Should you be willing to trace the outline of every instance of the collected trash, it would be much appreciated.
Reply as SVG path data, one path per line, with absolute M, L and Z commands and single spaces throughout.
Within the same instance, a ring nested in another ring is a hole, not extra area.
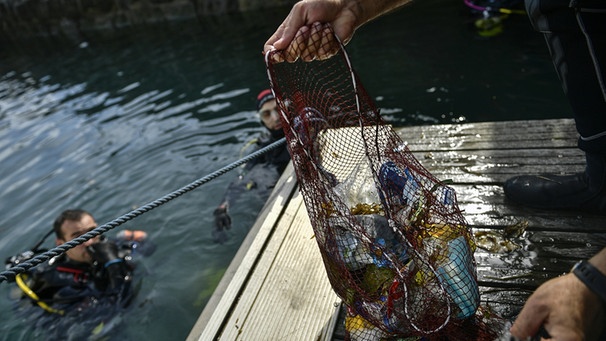
M 397 133 L 382 120 L 378 110 L 353 72 L 344 48 L 336 56 L 322 61 L 271 62 L 281 58 L 266 57 L 271 84 L 281 111 L 282 124 L 298 181 L 332 287 L 347 306 L 346 332 L 350 340 L 378 340 L 394 337 L 429 340 L 495 340 L 498 331 L 493 326 L 491 314 L 479 309 L 480 297 L 473 254 L 475 246 L 471 232 L 457 205 L 455 191 L 428 172 L 404 145 Z

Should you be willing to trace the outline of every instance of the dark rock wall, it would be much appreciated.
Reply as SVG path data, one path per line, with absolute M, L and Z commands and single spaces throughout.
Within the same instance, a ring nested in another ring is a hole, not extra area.
M 201 20 L 205 17 L 239 12 L 260 10 L 264 8 L 290 6 L 298 0 L 0 0 L 0 40 L 12 41 L 30 37 L 51 36 L 64 36 L 73 40 L 77 40 L 79 36 L 86 32 L 101 30 L 114 30 L 131 26 L 197 18 Z

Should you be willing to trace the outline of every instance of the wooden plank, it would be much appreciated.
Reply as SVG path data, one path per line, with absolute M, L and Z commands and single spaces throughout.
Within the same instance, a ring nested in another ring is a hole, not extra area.
M 487 287 L 480 284 L 479 286 L 481 298 L 480 304 L 484 307 L 488 307 L 492 311 L 499 316 L 506 319 L 513 320 L 518 314 L 527 298 L 531 294 L 532 290 Z
M 287 205 L 284 211 L 276 225 L 274 233 L 265 246 L 262 254 L 259 255 L 259 260 L 248 282 L 243 284 L 242 293 L 238 298 L 238 303 L 226 318 L 224 330 L 221 333 L 221 339 L 236 340 L 240 331 L 241 325 L 245 323 L 250 310 L 257 300 L 258 294 L 262 287 L 268 273 L 284 239 L 289 231 L 290 223 L 294 218 L 300 202 L 295 203 L 291 200 Z
M 506 180 L 516 175 L 529 174 L 570 174 L 584 171 L 584 156 L 577 155 L 563 159 L 556 155 L 552 156 L 547 153 L 538 152 L 535 157 L 541 161 L 534 164 L 529 163 L 530 158 L 524 159 L 500 159 L 495 156 L 490 159 L 478 159 L 482 153 L 478 153 L 465 159 L 461 160 L 435 157 L 435 161 L 429 161 L 418 158 L 425 168 L 431 172 L 434 176 L 443 181 L 452 181 L 456 183 L 475 184 L 502 184 Z
M 592 214 L 573 211 L 552 211 L 528 208 L 506 201 L 501 184 L 495 185 L 453 184 L 459 208 L 463 213 L 467 221 L 471 226 L 501 228 L 523 221 L 528 222 L 528 231 L 553 231 L 568 232 L 581 231 L 589 233 L 598 233 L 605 231 L 606 223 L 603 215 Z
M 551 119 L 549 120 L 522 121 L 487 122 L 473 123 L 430 125 L 406 127 L 396 129 L 402 138 L 412 144 L 443 143 L 450 140 L 455 141 L 454 147 L 468 143 L 473 144 L 477 141 L 485 142 L 494 147 L 498 143 L 494 142 L 510 141 L 547 140 L 557 144 L 561 140 L 567 141 L 578 136 L 573 119 Z M 563 144 L 568 145 L 568 141 Z
M 448 125 L 437 125 L 414 127 L 409 127 L 397 129 L 398 133 L 411 150 L 424 151 L 479 150 L 484 149 L 494 150 L 518 148 L 522 145 L 525 149 L 548 148 L 576 148 L 576 133 L 574 121 L 570 119 L 559 119 L 555 120 L 527 121 L 490 122 Z
M 491 252 L 478 247 L 474 254 L 478 268 L 478 278 L 482 285 L 497 287 L 534 289 L 547 279 L 569 271 L 573 264 L 581 259 L 585 259 L 593 255 L 605 246 L 604 240 L 599 241 L 591 234 L 580 232 L 563 233 L 559 232 L 528 232 L 524 235 L 507 241 L 516 244 L 520 247 L 512 251 Z M 473 229 L 474 233 L 481 232 L 481 229 Z M 481 239 L 476 238 L 479 244 Z
M 252 227 L 216 289 L 187 338 L 188 341 L 200 340 L 201 341 L 214 340 L 220 333 L 227 317 L 235 304 L 237 303 L 243 287 L 248 280 L 264 250 L 266 243 L 273 233 L 275 225 L 279 217 L 285 209 L 288 202 L 296 189 L 296 180 L 293 167 L 289 164 L 280 178 L 255 223 Z
M 567 119 L 558 120 L 495 122 L 490 122 L 456 125 L 444 125 L 402 128 L 397 130 L 400 136 L 420 136 L 422 138 L 410 141 L 408 147 L 425 168 L 441 180 L 451 180 L 456 183 L 479 184 L 500 184 L 514 175 L 551 173 L 552 174 L 581 172 L 584 168 L 584 153 L 577 148 L 577 135 L 573 120 Z
M 301 196 L 297 194 L 291 201 L 262 257 L 253 276 L 246 286 L 246 294 L 241 297 L 238 305 L 231 315 L 220 339 L 233 340 L 314 340 L 324 332 L 324 326 L 330 323 L 338 304 L 339 300 L 332 290 L 324 269 L 323 264 Z

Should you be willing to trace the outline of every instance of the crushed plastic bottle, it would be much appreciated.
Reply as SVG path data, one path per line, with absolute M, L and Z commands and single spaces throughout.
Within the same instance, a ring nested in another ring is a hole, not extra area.
M 448 249 L 447 259 L 438 266 L 437 270 L 437 274 L 440 281 L 444 286 L 447 292 L 458 307 L 460 311 L 456 317 L 460 319 L 464 319 L 473 315 L 478 308 L 480 296 L 478 287 L 474 276 L 475 272 L 472 255 L 468 242 L 463 235 L 451 240 L 447 244 L 447 251 Z
M 358 270 L 368 265 L 372 264 L 378 267 L 391 267 L 394 261 L 405 265 L 408 261 L 407 250 L 406 244 L 401 243 L 397 238 L 387 220 L 384 216 L 377 214 L 372 214 L 368 215 L 359 215 L 355 216 L 357 228 L 347 227 L 351 221 L 341 218 L 333 218 L 329 219 L 330 228 L 335 229 L 336 242 L 338 251 L 347 266 L 349 270 Z
M 417 180 L 408 168 L 401 169 L 393 161 L 389 161 L 382 164 L 380 169 L 378 178 L 381 186 L 379 193 L 380 199 L 387 211 L 394 212 L 400 222 L 408 224 L 414 208 L 418 206 L 422 198 L 421 187 Z
M 435 195 L 438 200 L 439 203 L 446 206 L 451 207 L 455 204 L 455 194 L 453 189 L 449 187 L 445 186 L 440 186 L 436 191 Z

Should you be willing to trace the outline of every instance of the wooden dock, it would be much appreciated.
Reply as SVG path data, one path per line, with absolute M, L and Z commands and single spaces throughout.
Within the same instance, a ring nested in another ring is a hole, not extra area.
M 495 122 L 408 127 L 397 130 L 419 161 L 439 179 L 452 180 L 459 204 L 479 243 L 488 248 L 491 242 L 498 242 L 504 229 L 514 226 L 525 227 L 525 232 L 520 237 L 504 240 L 512 251 L 496 248 L 491 251 L 480 248 L 475 251 L 482 304 L 505 318 L 513 318 L 531 292 L 544 281 L 568 271 L 577 260 L 589 257 L 606 245 L 606 217 L 575 212 L 532 210 L 506 202 L 501 185 L 509 177 L 522 174 L 569 173 L 583 171 L 584 155 L 576 146 L 577 135 L 572 119 L 552 120 Z M 342 340 L 344 335 L 343 312 L 340 301 L 329 284 L 302 198 L 298 191 L 293 168 L 289 165 L 187 339 L 191 341 L 226 340 Z

